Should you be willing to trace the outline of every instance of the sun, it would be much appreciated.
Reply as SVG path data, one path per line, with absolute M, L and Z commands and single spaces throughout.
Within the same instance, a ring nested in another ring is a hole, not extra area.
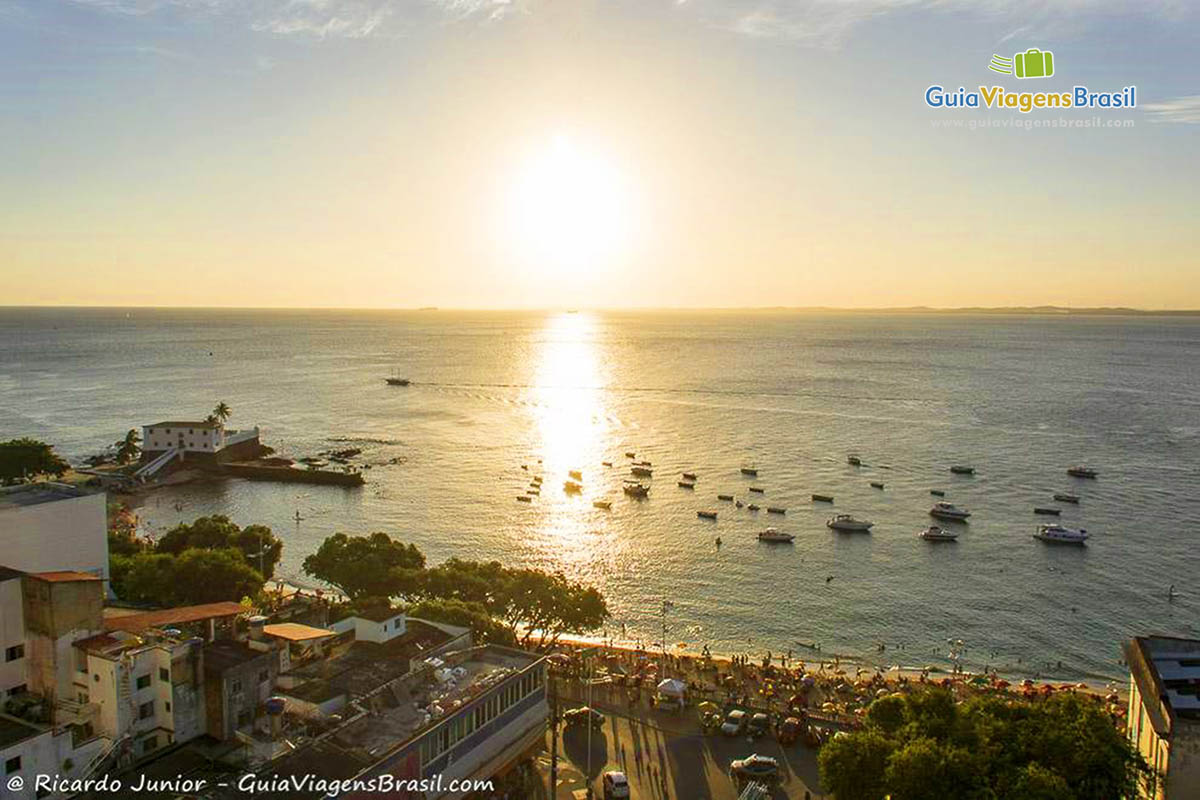
M 529 154 L 516 172 L 505 201 L 506 217 L 505 233 L 518 258 L 527 265 L 545 268 L 588 267 L 594 270 L 610 264 L 628 250 L 633 226 L 632 193 L 627 179 L 615 159 L 598 151 L 586 149 L 560 134 L 546 145 Z

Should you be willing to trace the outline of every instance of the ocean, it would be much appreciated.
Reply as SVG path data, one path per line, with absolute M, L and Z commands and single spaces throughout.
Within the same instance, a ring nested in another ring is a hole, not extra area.
M 203 514 L 223 513 L 241 524 L 267 523 L 286 542 L 280 574 L 310 586 L 300 563 L 328 534 L 381 532 L 418 544 L 432 563 L 453 556 L 541 566 L 599 586 L 614 613 L 606 636 L 657 643 L 665 620 L 667 645 L 760 656 L 767 650 L 809 659 L 837 654 L 883 665 L 946 666 L 956 639 L 965 667 L 1065 679 L 1121 679 L 1120 643 L 1136 634 L 1198 635 L 1200 557 L 1200 318 L 1177 316 L 1084 316 L 755 312 L 535 312 L 0 309 L 0 438 L 34 435 L 76 460 L 98 451 L 131 428 L 163 419 L 202 418 L 221 400 L 232 406 L 231 428 L 261 426 L 264 443 L 293 458 L 341 447 L 362 447 L 367 484 L 361 489 L 224 481 L 166 488 L 148 495 L 138 514 L 151 534 Z M 931 488 L 973 513 L 956 543 L 930 544 L 915 535 L 930 522 Z M 1034 505 L 1062 507 L 1062 524 L 1089 529 L 1087 547 L 1054 547 L 1034 540 Z M 638 502 L 620 492 L 630 467 L 626 450 L 654 464 L 650 496 Z M 874 521 L 870 535 L 835 534 L 823 523 L 836 512 Z M 770 525 L 797 536 L 792 545 L 760 544 L 755 535 Z M 534 474 L 544 474 L 543 493 L 528 504 L 516 502 Z M 1069 478 L 1064 470 L 1079 462 L 1099 470 L 1097 481 Z M 569 469 L 583 471 L 582 495 L 561 491 Z M 720 492 L 763 505 L 758 513 L 716 500 Z M 699 473 L 694 491 L 676 487 L 682 471 Z M 397 371 L 413 381 L 409 387 L 388 387 L 383 379 Z M 1081 495 L 1078 507 L 1052 501 L 1055 491 Z M 950 464 L 974 465 L 975 476 L 951 475 Z M 813 492 L 834 495 L 834 505 L 811 502 Z M 715 523 L 696 518 L 705 508 L 720 512 Z M 787 507 L 786 516 L 766 515 L 767 505 Z M 613 501 L 609 512 L 591 506 L 601 498 Z M 739 472 L 753 463 L 757 479 Z

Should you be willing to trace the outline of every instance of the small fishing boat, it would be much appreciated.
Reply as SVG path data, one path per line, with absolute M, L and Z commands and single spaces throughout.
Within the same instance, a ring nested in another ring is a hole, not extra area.
M 748 476 L 757 476 L 758 472 L 757 468 L 752 466 L 744 466 L 740 468 L 741 474 Z
M 602 461 L 602 466 L 608 467 L 612 467 L 613 466 L 612 462 L 608 461 Z
M 1041 515 L 1059 516 L 1061 514 L 1061 510 L 1057 508 L 1045 507 L 1035 507 L 1033 510 L 1034 514 Z
M 961 509 L 951 503 L 943 502 L 938 502 L 930 509 L 929 514 L 939 519 L 958 521 L 965 521 L 971 516 L 970 512 L 965 509 Z
M 753 493 L 757 493 L 761 494 L 765 492 L 765 490 L 763 487 L 759 487 L 751 486 L 748 490 Z
M 532 487 L 527 490 L 527 494 L 532 495 L 540 495 L 540 488 Z
M 626 483 L 623 488 L 623 492 L 630 497 L 639 498 L 644 498 L 648 496 L 649 489 L 650 488 L 639 483 Z
M 576 470 L 572 470 L 568 472 L 569 477 L 577 481 L 582 481 L 582 475 L 581 471 Z
M 530 503 L 532 499 L 529 495 L 521 495 L 516 498 L 518 502 Z
M 1089 533 L 1084 529 L 1070 529 L 1057 524 L 1039 525 L 1032 537 L 1049 543 L 1081 545 L 1085 544 Z
M 639 477 L 652 477 L 652 470 L 648 468 L 640 466 L 636 466 L 631 469 L 631 475 Z
M 711 520 L 716 520 L 718 515 L 716 511 L 704 510 L 696 512 L 699 518 Z
M 790 534 L 782 532 L 774 528 L 769 528 L 757 534 L 760 541 L 780 543 L 789 543 L 793 542 L 795 537 Z
M 1080 478 L 1095 479 L 1098 473 L 1094 469 L 1084 466 L 1075 465 L 1077 466 L 1072 466 L 1067 469 L 1067 474 L 1074 477 Z
M 846 532 L 868 532 L 873 525 L 871 522 L 857 519 L 851 515 L 847 514 L 840 514 L 830 518 L 827 522 L 827 527 L 834 530 Z
M 944 497 L 945 495 L 945 491 L 938 489 L 931 489 L 930 492 L 931 496 Z
M 697 474 L 690 472 L 683 472 L 682 477 L 686 480 L 693 481 L 693 482 L 697 480 Z
M 861 466 L 861 460 L 859 456 L 852 454 L 847 456 L 847 463 L 853 466 Z
M 735 507 L 741 509 L 744 505 L 743 501 L 739 500 L 736 500 L 735 503 Z
M 635 453 L 631 451 L 626 451 L 624 454 L 626 458 L 631 458 L 629 459 L 635 458 Z
M 975 467 L 964 465 L 952 465 L 950 468 L 950 472 L 954 474 L 965 475 L 975 475 Z
M 881 490 L 885 488 L 885 484 L 881 482 L 870 482 L 871 487 Z
M 834 502 L 834 497 L 829 495 L 819 494 L 812 494 L 811 498 L 813 502 L 823 502 L 830 503 Z
M 695 484 L 691 482 L 685 481 L 678 481 L 677 485 L 681 488 L 688 489 L 695 489 Z
M 1080 500 L 1079 496 L 1067 493 L 1057 493 L 1052 496 L 1057 501 L 1075 504 L 1079 504 Z
M 541 485 L 544 479 L 540 476 L 534 476 L 531 480 L 531 484 L 536 485 Z
M 634 466 L 652 467 L 652 462 L 645 460 L 641 461 L 635 461 Z
M 411 382 L 408 378 L 394 377 L 389 377 L 384 379 L 388 385 L 395 386 L 409 386 Z
M 528 465 L 526 464 L 522 464 L 521 467 L 521 469 L 527 471 L 528 469 Z
M 592 503 L 593 507 L 607 511 L 611 509 L 611 502 L 603 500 L 597 500 Z
M 919 537 L 927 541 L 955 541 L 959 533 L 936 526 L 930 526 L 918 533 Z
M 569 494 L 576 494 L 582 492 L 582 485 L 575 481 L 569 480 L 564 482 L 563 487 L 565 492 Z
M 733 496 L 728 494 L 718 494 L 716 499 L 723 501 L 733 501 Z
M 746 506 L 747 509 L 751 511 L 755 511 L 755 512 L 760 510 L 760 506 L 756 504 L 751 503 Z
M 768 507 L 767 512 L 772 514 L 776 514 L 783 515 L 787 513 L 787 509 L 782 507 Z

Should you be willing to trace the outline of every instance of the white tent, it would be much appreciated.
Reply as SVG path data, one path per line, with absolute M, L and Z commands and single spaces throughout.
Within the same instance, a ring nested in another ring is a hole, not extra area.
M 658 684 L 657 689 L 658 693 L 664 695 L 675 698 L 683 698 L 686 692 L 687 687 L 684 682 L 676 679 L 664 679 Z

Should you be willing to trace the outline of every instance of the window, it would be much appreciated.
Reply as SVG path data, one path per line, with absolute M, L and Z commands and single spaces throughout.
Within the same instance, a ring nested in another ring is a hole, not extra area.
M 20 659 L 24 656 L 24 645 L 21 644 L 6 648 L 5 653 L 5 661 L 9 662 Z
M 231 683 L 230 688 L 230 692 L 234 694 L 242 693 L 242 684 L 240 679 L 234 679 Z
M 149 673 L 136 677 L 136 688 L 139 690 L 144 689 L 149 687 L 151 682 L 151 677 Z
M 142 741 L 142 753 L 148 753 L 156 749 L 158 745 L 156 734 L 149 736 Z
M 244 709 L 237 714 L 237 728 L 243 728 L 249 726 L 252 721 L 252 712 L 248 709 Z
M 93 677 L 94 682 L 99 682 L 100 680 L 100 675 L 98 674 L 94 674 Z
M 150 701 L 139 706 L 139 719 L 144 720 L 154 716 L 154 701 Z
M 159 668 L 159 677 L 162 682 L 170 682 L 170 671 L 166 668 Z
M 5 775 L 11 774 L 21 769 L 21 756 L 16 756 L 8 759 L 5 763 Z
M 89 696 L 87 692 L 81 691 L 77 691 L 77 702 L 84 705 L 88 704 L 89 700 Z
M 171 710 L 171 705 L 168 701 L 165 704 L 165 711 L 169 713 Z

